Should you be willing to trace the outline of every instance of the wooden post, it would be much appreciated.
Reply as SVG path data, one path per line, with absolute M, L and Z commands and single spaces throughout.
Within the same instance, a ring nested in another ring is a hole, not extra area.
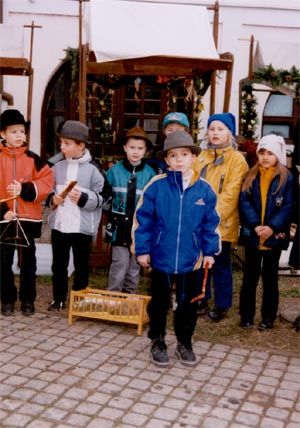
M 232 60 L 232 64 L 230 70 L 227 71 L 226 74 L 225 90 L 223 108 L 223 112 L 228 112 L 229 110 L 230 100 L 231 94 L 232 80 L 233 70 L 234 58 L 232 54 L 230 53 L 226 53 L 222 55 L 221 54 L 221 58 L 229 58 Z
M 220 2 L 216 1 L 214 6 L 212 7 L 208 7 L 208 9 L 212 9 L 214 10 L 213 29 L 213 34 L 216 50 L 218 47 L 218 37 L 219 17 L 219 3 Z M 216 71 L 213 71 L 211 75 L 211 85 L 210 106 L 210 115 L 214 113 L 215 111 L 215 106 L 216 86 Z
M 248 79 L 250 80 L 252 79 L 253 67 L 253 63 L 254 45 L 254 37 L 252 34 L 250 40 L 249 58 L 249 64 L 248 75 Z
M 33 88 L 33 77 L 34 71 L 32 67 L 33 48 L 34 34 L 34 29 L 37 28 L 42 28 L 42 26 L 35 25 L 33 20 L 31 24 L 32 25 L 24 25 L 24 28 L 31 28 L 30 50 L 30 57 L 29 61 L 30 67 L 29 76 L 28 87 L 27 108 L 27 121 L 31 121 L 32 96 Z M 29 127 L 26 138 L 28 147 L 29 147 L 30 143 L 30 127 Z
M 82 2 L 90 0 L 79 0 L 79 74 L 78 91 L 79 113 L 79 120 L 84 123 L 86 122 L 86 54 L 87 52 L 85 48 L 82 43 Z

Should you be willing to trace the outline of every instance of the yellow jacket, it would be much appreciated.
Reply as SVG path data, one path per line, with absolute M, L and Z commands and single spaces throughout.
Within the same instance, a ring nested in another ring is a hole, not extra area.
M 217 210 L 221 218 L 221 222 L 219 228 L 223 242 L 224 241 L 236 243 L 238 238 L 239 221 L 238 208 L 238 203 L 241 186 L 244 177 L 249 168 L 247 163 L 242 153 L 231 146 L 224 148 L 210 147 L 202 151 L 198 156 L 193 166 L 194 170 L 202 177 L 208 181 L 217 195 Z

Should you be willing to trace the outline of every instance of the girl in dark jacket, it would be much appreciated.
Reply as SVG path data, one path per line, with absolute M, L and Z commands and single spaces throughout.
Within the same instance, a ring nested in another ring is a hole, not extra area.
M 245 246 L 245 258 L 244 273 L 240 297 L 240 307 L 241 325 L 244 329 L 253 327 L 253 320 L 255 315 L 256 297 L 256 290 L 260 274 L 262 274 L 263 291 L 261 311 L 261 322 L 258 330 L 271 330 L 277 314 L 279 300 L 278 281 L 278 270 L 281 251 L 288 248 L 290 226 L 293 209 L 293 196 L 292 175 L 285 166 L 286 162 L 286 151 L 284 139 L 279 136 L 271 134 L 262 138 L 257 148 L 258 161 L 256 165 L 251 168 L 245 178 L 239 200 L 239 205 L 241 228 L 239 243 Z

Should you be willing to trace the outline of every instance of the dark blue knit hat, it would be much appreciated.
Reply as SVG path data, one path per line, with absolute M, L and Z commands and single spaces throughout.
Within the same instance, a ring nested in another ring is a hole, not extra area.
M 210 116 L 208 120 L 207 127 L 209 127 L 211 122 L 216 120 L 220 121 L 226 125 L 231 132 L 234 138 L 236 134 L 236 125 L 235 116 L 231 113 L 221 113 L 219 114 L 214 114 Z

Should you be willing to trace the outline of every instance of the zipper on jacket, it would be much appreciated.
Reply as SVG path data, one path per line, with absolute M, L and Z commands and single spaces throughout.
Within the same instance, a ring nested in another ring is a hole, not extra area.
M 16 165 L 16 153 L 14 149 L 12 153 L 13 155 L 13 180 L 15 181 L 17 176 Z M 17 199 L 16 197 L 13 201 L 13 208 L 15 213 L 19 212 L 18 211 L 18 206 Z
M 223 174 L 221 174 L 219 186 L 218 193 L 222 193 L 223 186 L 224 180 L 225 175 Z
M 182 193 L 179 185 L 177 182 L 176 178 L 176 174 L 174 174 L 176 184 L 179 192 L 180 198 L 180 206 L 179 213 L 178 230 L 177 237 L 176 242 L 177 240 L 176 248 L 175 267 L 175 272 L 173 273 L 177 274 L 178 270 L 179 249 L 179 245 L 181 228 L 182 209 L 182 205 L 184 192 L 184 189 Z

